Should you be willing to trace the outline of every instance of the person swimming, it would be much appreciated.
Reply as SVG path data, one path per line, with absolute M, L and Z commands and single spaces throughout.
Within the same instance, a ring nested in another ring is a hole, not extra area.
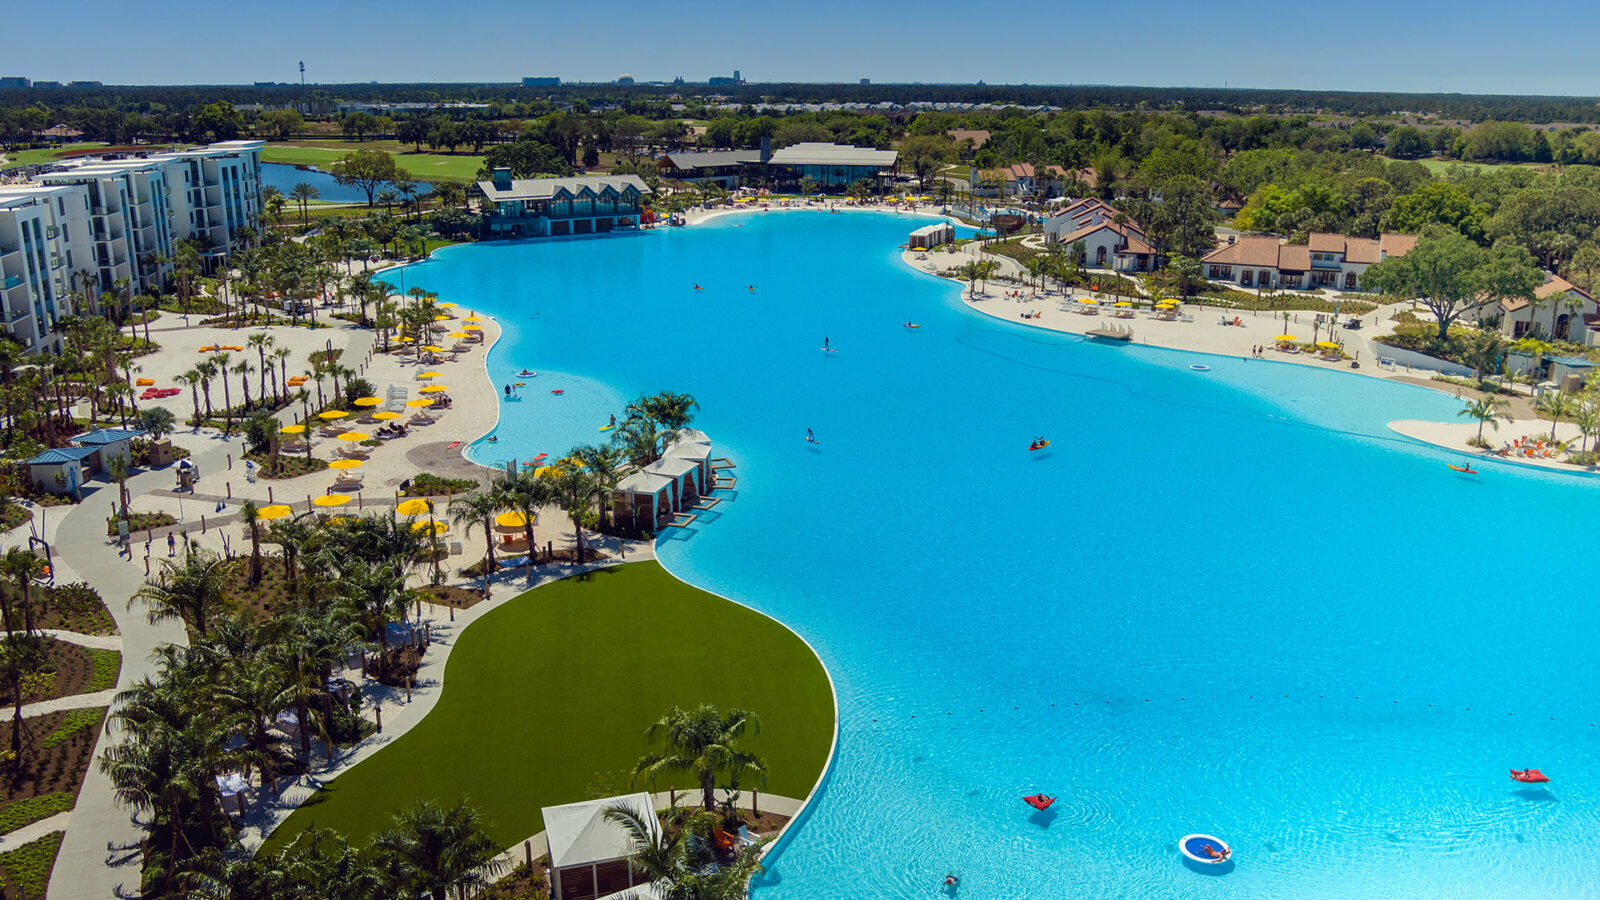
M 491 436 L 487 438 L 487 442 L 497 442 L 498 440 L 497 436 Z

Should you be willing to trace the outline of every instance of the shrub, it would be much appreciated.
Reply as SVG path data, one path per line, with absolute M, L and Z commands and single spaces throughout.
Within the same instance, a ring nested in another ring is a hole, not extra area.
M 74 804 L 74 795 L 71 791 L 48 794 L 19 800 L 0 805 L 0 834 L 8 834 L 20 828 L 72 808 Z
M 50 875 L 64 832 L 54 832 L 7 853 L 0 853 L 0 869 L 9 885 L 16 890 L 18 896 L 44 897 Z
M 88 648 L 87 651 L 94 663 L 94 672 L 84 692 L 93 693 L 109 689 L 116 686 L 120 669 L 121 654 L 117 651 Z
M 80 731 L 98 727 L 106 711 L 103 707 L 71 710 L 67 712 L 61 725 L 53 732 L 45 737 L 41 743 L 41 749 L 51 749 L 67 741 Z

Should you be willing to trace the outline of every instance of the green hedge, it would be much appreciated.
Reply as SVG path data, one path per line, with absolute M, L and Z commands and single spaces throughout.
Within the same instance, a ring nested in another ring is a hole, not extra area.
M 74 795 L 70 792 L 60 792 L 14 801 L 0 805 L 0 834 L 8 834 L 18 829 L 51 816 L 71 809 L 74 804 Z
M 94 693 L 115 687 L 119 676 L 121 656 L 118 651 L 94 649 L 87 649 L 94 665 L 94 673 L 83 693 Z
M 55 832 L 9 852 L 0 853 L 0 870 L 8 887 L 19 895 L 34 898 L 43 898 L 50 879 L 51 872 L 64 832 Z
M 44 738 L 41 745 L 42 749 L 48 750 L 68 740 L 78 732 L 88 728 L 98 727 L 106 711 L 104 707 L 91 708 L 67 711 L 61 726 Z

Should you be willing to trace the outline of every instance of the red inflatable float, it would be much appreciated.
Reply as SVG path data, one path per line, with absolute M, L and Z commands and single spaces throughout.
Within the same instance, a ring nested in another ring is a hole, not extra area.
M 1547 783 L 1552 780 L 1543 774 L 1540 770 L 1531 768 L 1522 771 L 1516 770 L 1510 770 L 1511 778 L 1516 781 L 1526 783 Z
M 1048 797 L 1042 794 L 1028 796 L 1023 798 L 1025 802 L 1036 809 L 1041 810 L 1046 809 L 1054 803 L 1056 799 L 1055 797 Z

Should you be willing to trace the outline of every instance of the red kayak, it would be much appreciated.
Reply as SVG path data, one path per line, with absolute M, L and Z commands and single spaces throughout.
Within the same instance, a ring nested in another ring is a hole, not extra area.
M 1531 768 L 1522 771 L 1516 770 L 1510 770 L 1511 778 L 1516 781 L 1526 783 L 1547 783 L 1552 780 L 1543 774 L 1540 770 Z
M 555 389 L 550 392 L 555 395 L 559 395 L 564 394 L 564 390 L 559 389 Z
M 1028 796 L 1023 798 L 1026 803 L 1038 810 L 1044 810 L 1051 806 L 1055 801 L 1056 797 L 1048 797 L 1042 794 Z

